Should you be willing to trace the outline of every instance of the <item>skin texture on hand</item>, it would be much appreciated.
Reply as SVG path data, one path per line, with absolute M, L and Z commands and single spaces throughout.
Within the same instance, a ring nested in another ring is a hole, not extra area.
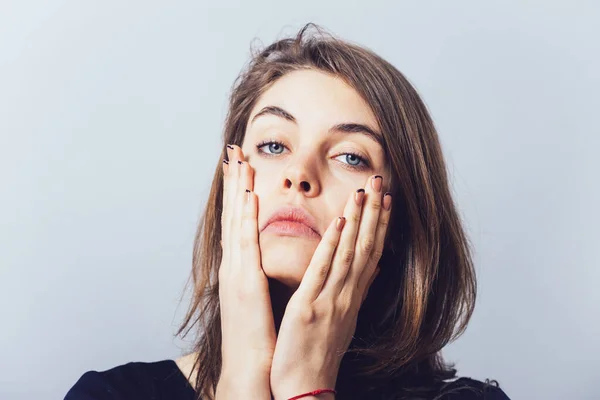
M 334 388 L 341 360 L 350 343 L 356 326 L 359 309 L 373 280 L 382 251 L 390 215 L 391 196 L 387 194 L 382 198 L 382 177 L 374 176 L 368 180 L 363 200 L 360 192 L 351 194 L 344 211 L 344 218 L 338 218 L 331 223 L 315 252 L 299 288 L 289 301 L 280 327 L 271 369 L 271 387 L 275 400 L 286 399 L 298 394 L 322 388 Z
M 281 325 L 278 337 L 274 339 L 274 326 L 267 281 L 260 267 L 256 218 L 257 200 L 251 190 L 241 188 L 252 187 L 252 170 L 238 147 L 232 146 L 229 163 L 223 163 L 227 181 L 224 198 L 223 231 L 222 247 L 225 251 L 219 275 L 222 307 L 223 353 L 223 373 L 217 389 L 217 399 L 232 398 L 250 392 L 262 399 L 272 392 L 275 399 L 284 399 L 319 388 L 334 388 L 341 360 L 349 345 L 356 326 L 358 311 L 375 276 L 389 221 L 391 198 L 388 194 L 382 198 L 382 176 L 373 176 L 368 179 L 366 189 L 360 189 L 350 194 L 343 215 L 331 222 L 313 255 L 302 282 L 288 303 Z
M 276 338 L 268 281 L 261 266 L 258 242 L 257 209 L 257 197 L 252 193 L 253 183 L 251 167 L 244 161 L 240 148 L 231 146 L 228 150 L 229 161 L 223 163 L 224 186 L 221 245 L 223 249 L 223 255 L 219 273 L 219 295 L 221 314 L 222 346 L 223 363 L 221 376 L 217 388 L 217 399 L 237 398 L 241 394 L 253 393 L 256 398 L 270 398 L 269 374 Z

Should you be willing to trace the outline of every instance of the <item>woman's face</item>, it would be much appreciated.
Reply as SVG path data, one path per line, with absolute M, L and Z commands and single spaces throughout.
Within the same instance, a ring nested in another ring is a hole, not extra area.
M 335 218 L 342 215 L 348 199 L 360 188 L 364 188 L 369 177 L 378 174 L 383 176 L 384 190 L 389 182 L 379 128 L 374 115 L 367 104 L 354 89 L 335 76 L 314 70 L 302 70 L 289 73 L 278 80 L 260 97 L 250 115 L 242 148 L 245 157 L 254 169 L 254 191 L 258 198 L 259 242 L 263 269 L 268 277 L 278 280 L 291 288 L 298 286 L 324 231 Z M 268 224 L 272 216 L 282 210 L 281 220 Z M 305 220 L 298 222 L 304 212 Z

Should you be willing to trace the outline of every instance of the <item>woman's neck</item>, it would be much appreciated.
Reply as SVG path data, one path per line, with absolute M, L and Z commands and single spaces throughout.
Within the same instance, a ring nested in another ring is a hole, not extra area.
M 278 333 L 285 310 L 290 299 L 294 292 L 294 289 L 291 288 L 274 279 L 269 279 L 269 286 L 271 298 L 274 319 L 276 332 Z

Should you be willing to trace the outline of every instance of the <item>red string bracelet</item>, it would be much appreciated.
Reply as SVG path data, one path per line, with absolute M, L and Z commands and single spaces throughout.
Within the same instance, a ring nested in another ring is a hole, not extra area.
M 293 397 L 288 399 L 289 400 L 296 400 L 304 397 L 311 396 L 316 396 L 320 394 L 327 393 L 331 393 L 335 395 L 336 395 L 336 391 L 333 389 L 319 389 L 317 390 L 299 395 Z

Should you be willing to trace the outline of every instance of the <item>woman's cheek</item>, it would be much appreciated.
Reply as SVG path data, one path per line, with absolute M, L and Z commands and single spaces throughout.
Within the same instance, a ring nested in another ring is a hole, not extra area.
M 260 165 L 254 167 L 254 191 L 260 200 L 261 195 L 265 195 L 274 188 L 275 184 L 274 178 L 272 174 L 270 175 L 264 171 L 264 167 Z

